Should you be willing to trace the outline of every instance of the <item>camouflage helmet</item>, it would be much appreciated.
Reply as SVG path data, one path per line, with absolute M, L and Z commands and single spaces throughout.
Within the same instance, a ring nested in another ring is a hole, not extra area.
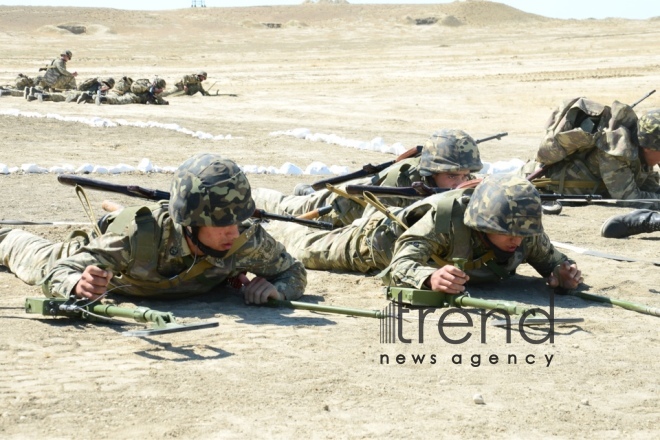
M 542 208 L 540 196 L 532 183 L 525 179 L 516 175 L 506 174 L 497 174 L 486 177 L 476 188 L 471 197 L 464 215 L 464 225 L 485 233 L 524 237 L 539 235 L 543 232 L 542 219 Z
M 205 71 L 199 71 L 197 74 L 197 76 L 201 76 L 205 78 L 206 79 L 208 75 L 207 74 Z
M 166 86 L 166 82 L 164 79 L 160 78 L 155 78 L 153 82 L 155 88 L 164 89 Z
M 180 165 L 175 174 L 171 188 L 169 207 L 169 213 L 174 222 L 183 226 L 230 226 L 241 222 L 252 216 L 255 210 L 255 204 L 252 198 L 250 185 L 245 175 L 235 162 L 223 158 L 217 154 L 201 153 L 190 158 Z
M 69 57 L 70 58 L 72 58 L 72 52 L 68 50 L 64 50 L 61 54 L 61 56 L 64 56 L 65 55 Z
M 109 88 L 113 88 L 115 84 L 115 80 L 111 77 L 107 77 L 109 78 L 102 78 L 101 81 L 102 83 L 107 85 Z
M 481 170 L 483 167 L 477 145 L 473 138 L 461 130 L 443 129 L 433 133 L 422 149 L 421 157 L 419 167 L 421 176 L 430 176 L 439 173 L 462 171 L 468 170 L 474 172 Z
M 654 109 L 647 112 L 638 119 L 638 138 L 640 146 L 651 150 L 660 151 L 660 109 Z

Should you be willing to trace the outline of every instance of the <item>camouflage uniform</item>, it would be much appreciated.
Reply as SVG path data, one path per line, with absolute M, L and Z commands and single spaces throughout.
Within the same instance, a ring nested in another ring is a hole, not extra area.
M 80 102 L 91 102 L 96 94 L 104 87 L 107 89 L 103 92 L 106 94 L 114 87 L 115 82 L 113 78 L 109 77 L 97 77 L 95 78 L 89 78 L 81 82 L 81 83 L 77 88 L 77 90 L 71 91 L 65 94 L 61 94 L 53 99 L 53 95 L 59 95 L 57 94 L 50 94 L 51 96 L 50 100 L 57 101 L 61 100 L 60 96 L 64 96 L 64 100 L 67 102 L 71 102 L 81 100 Z M 47 100 L 46 96 L 44 96 L 44 100 Z
M 191 158 L 181 166 L 173 182 L 170 201 L 147 206 L 126 208 L 106 216 L 100 223 L 102 234 L 90 240 L 75 240 L 64 243 L 53 243 L 21 230 L 0 229 L 0 264 L 6 266 L 21 279 L 30 284 L 41 284 L 46 295 L 67 297 L 72 292 L 86 267 L 92 265 L 111 270 L 114 275 L 107 290 L 115 288 L 118 293 L 140 297 L 178 298 L 208 292 L 240 273 L 250 272 L 265 278 L 288 299 L 295 299 L 301 296 L 306 285 L 306 273 L 304 267 L 290 256 L 281 244 L 277 242 L 259 225 L 247 219 L 254 211 L 248 180 L 233 162 L 223 160 L 214 155 L 204 154 Z M 225 226 L 238 223 L 241 234 L 230 250 L 194 257 L 185 237 L 191 237 L 187 227 L 212 226 Z
M 76 80 L 73 74 L 66 69 L 66 65 L 67 61 L 63 58 L 59 58 L 52 61 L 50 65 L 47 68 L 46 72 L 38 85 L 45 90 L 49 89 L 67 90 L 76 88 Z M 67 54 L 70 56 L 71 52 L 65 51 L 62 55 Z
M 165 80 L 157 79 L 153 82 L 148 79 L 139 79 L 135 81 L 131 81 L 129 90 L 115 92 L 114 90 L 110 92 L 105 96 L 100 98 L 100 103 L 104 103 L 112 105 L 139 104 L 147 104 L 166 105 L 169 103 L 162 98 L 162 94 L 154 94 L 151 90 L 153 84 L 158 88 L 164 88 L 166 84 Z
M 483 167 L 476 142 L 465 131 L 444 129 L 434 133 L 423 147 L 421 156 L 402 160 L 373 176 L 351 181 L 351 185 L 370 185 L 400 187 L 409 187 L 415 182 L 422 182 L 431 187 L 437 186 L 431 176 L 438 173 L 468 170 L 474 172 L 478 171 Z M 364 214 L 365 210 L 359 203 L 327 190 L 320 190 L 306 196 L 287 196 L 277 191 L 266 189 L 255 189 L 254 196 L 257 206 L 269 212 L 297 216 L 328 205 L 333 205 L 333 211 L 318 220 L 331 222 L 336 226 L 348 225 Z M 396 207 L 404 207 L 412 203 L 410 199 L 398 197 L 380 198 L 384 204 Z M 346 185 L 338 185 L 337 188 L 344 190 Z
M 292 223 L 276 222 L 268 225 L 267 230 L 286 247 L 289 252 L 309 269 L 363 272 L 387 269 L 383 274 L 386 283 L 422 288 L 424 281 L 440 266 L 430 258 L 435 255 L 446 264 L 454 257 L 467 258 L 466 271 L 473 282 L 489 282 L 512 276 L 519 265 L 528 261 L 542 276 L 548 276 L 557 265 L 566 260 L 566 256 L 555 250 L 547 236 L 543 233 L 539 215 L 534 214 L 540 209 L 540 201 L 537 194 L 528 182 L 511 176 L 489 177 L 485 186 L 474 195 L 480 200 L 486 199 L 488 209 L 479 214 L 473 208 L 481 208 L 483 204 L 472 203 L 473 209 L 466 214 L 467 201 L 473 189 L 456 190 L 430 196 L 405 208 L 394 208 L 389 211 L 409 229 L 379 213 L 364 217 L 348 226 L 330 231 L 321 231 Z M 482 232 L 504 233 L 503 231 L 515 233 L 525 237 L 520 247 L 514 253 L 506 253 L 489 245 Z M 526 202 L 525 208 L 533 213 L 525 219 L 511 225 L 511 204 L 505 200 L 516 196 L 516 203 Z
M 24 90 L 27 88 L 33 87 L 41 81 L 41 77 L 40 76 L 33 78 L 31 78 L 21 73 L 19 73 L 15 81 L 14 85 L 0 86 L 0 95 L 7 96 L 24 97 L 25 93 Z
M 615 101 L 610 108 L 583 98 L 566 101 L 554 111 L 547 125 L 546 134 L 537 154 L 537 161 L 547 166 L 546 178 L 533 181 L 538 187 L 546 191 L 567 194 L 596 194 L 615 199 L 660 199 L 660 182 L 658 174 L 641 160 L 640 154 L 641 136 L 638 140 L 637 117 L 631 107 Z
M 204 96 L 208 96 L 210 94 L 204 90 L 202 83 L 206 80 L 207 76 L 206 72 L 201 71 L 196 74 L 190 75 L 185 75 L 177 82 L 173 88 L 164 92 L 161 96 L 165 97 L 174 93 L 185 90 L 185 94 L 191 96 L 199 92 Z
M 423 289 L 425 281 L 437 270 L 438 266 L 430 262 L 432 256 L 438 256 L 443 263 L 450 264 L 451 258 L 464 258 L 468 260 L 464 270 L 470 277 L 469 283 L 492 282 L 513 276 L 517 267 L 524 262 L 529 263 L 542 277 L 548 277 L 558 265 L 565 261 L 570 261 L 565 255 L 556 250 L 543 230 L 541 220 L 541 203 L 537 192 L 529 182 L 522 178 L 510 175 L 491 175 L 476 188 L 468 203 L 460 197 L 445 197 L 445 203 L 436 205 L 441 208 L 430 210 L 397 240 L 392 261 L 384 274 L 384 282 Z M 488 243 L 487 233 L 522 236 L 522 244 L 513 252 L 505 252 Z

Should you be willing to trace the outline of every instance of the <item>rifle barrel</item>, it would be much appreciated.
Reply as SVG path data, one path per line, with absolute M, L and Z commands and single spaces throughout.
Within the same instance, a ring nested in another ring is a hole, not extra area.
M 474 142 L 477 144 L 488 141 L 493 139 L 497 139 L 499 140 L 503 137 L 508 135 L 508 132 L 502 132 L 494 135 L 489 136 L 484 138 L 478 139 Z
M 141 198 L 154 201 L 169 200 L 170 196 L 169 192 L 132 185 L 120 185 L 98 180 L 72 175 L 61 174 L 57 177 L 60 183 L 74 186 L 78 185 L 82 187 L 117 193 L 128 196 Z M 273 214 L 257 209 L 252 216 L 254 218 L 261 218 L 298 223 L 310 227 L 332 230 L 333 226 L 332 223 L 301 219 L 295 217 L 282 215 Z

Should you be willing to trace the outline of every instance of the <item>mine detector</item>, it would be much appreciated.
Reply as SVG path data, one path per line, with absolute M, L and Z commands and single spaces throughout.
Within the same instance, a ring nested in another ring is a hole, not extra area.
M 94 300 L 79 299 L 74 296 L 69 298 L 27 298 L 25 302 L 25 311 L 30 314 L 37 314 L 53 317 L 79 318 L 91 321 L 127 324 L 127 319 L 150 325 L 147 329 L 122 332 L 124 335 L 141 337 L 217 327 L 219 322 L 178 323 L 173 313 L 154 310 L 144 307 L 127 308 Z M 410 309 L 429 308 L 472 308 L 497 312 L 505 315 L 506 319 L 492 322 L 497 326 L 526 325 L 582 322 L 583 318 L 556 318 L 539 308 L 531 308 L 523 307 L 513 302 L 498 300 L 487 300 L 471 297 L 469 293 L 457 294 L 449 294 L 428 290 L 389 286 L 385 288 L 385 296 L 392 304 Z M 265 306 L 305 310 L 317 312 L 371 318 L 382 320 L 395 318 L 391 307 L 380 310 L 359 309 L 315 304 L 306 302 L 270 299 Z M 561 291 L 557 293 L 569 294 L 587 300 L 611 304 L 633 311 L 660 317 L 660 309 L 644 305 L 577 291 Z M 107 188 L 114 185 L 101 182 L 103 186 L 95 189 L 108 190 L 149 199 L 160 199 L 169 198 L 169 194 L 145 194 L 144 191 L 154 191 L 137 187 Z M 73 176 L 61 176 L 57 179 L 66 184 L 100 184 L 87 179 Z M 453 258 L 453 264 L 462 269 L 466 259 Z M 509 318 L 513 315 L 519 315 L 520 319 L 513 321 Z M 537 312 L 544 317 L 536 317 Z

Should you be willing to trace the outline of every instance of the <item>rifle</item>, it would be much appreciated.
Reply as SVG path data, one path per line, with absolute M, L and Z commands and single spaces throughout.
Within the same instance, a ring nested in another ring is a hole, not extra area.
M 552 164 L 548 164 L 543 166 L 539 169 L 527 176 L 527 180 L 531 181 L 540 177 L 544 177 L 546 173 Z M 653 89 L 645 95 L 629 106 L 633 108 L 642 102 L 657 91 Z
M 386 187 L 362 185 L 347 185 L 346 192 L 350 194 L 361 194 L 368 191 L 376 195 L 392 196 L 404 198 L 421 198 L 453 190 L 450 188 L 444 188 L 430 187 L 422 182 L 414 182 L 411 187 Z M 540 194 L 541 201 L 558 201 L 563 200 L 585 202 L 600 201 L 603 199 L 601 195 L 577 195 L 555 194 Z
M 115 323 L 119 322 L 111 318 L 117 317 L 131 319 L 141 323 L 150 323 L 152 329 L 122 332 L 126 336 L 147 336 L 215 327 L 219 326 L 219 322 L 206 322 L 187 324 L 177 323 L 173 313 L 153 310 L 145 307 L 124 308 L 113 305 L 78 299 L 74 296 L 68 299 L 62 298 L 26 298 L 25 305 L 25 311 L 29 314 L 40 314 L 46 316 L 63 316 L 94 321 L 109 321 Z
M 359 178 L 378 173 L 396 163 L 406 159 L 420 156 L 423 148 L 423 146 L 419 145 L 406 151 L 393 160 L 379 164 L 380 165 L 367 164 L 363 166 L 361 170 L 350 173 L 344 175 L 326 179 L 316 182 L 311 185 L 314 190 L 326 189 L 326 184 L 334 185 Z M 476 140 L 475 143 L 477 144 L 494 139 L 500 140 L 503 137 L 509 134 L 506 132 L 502 132 L 497 134 Z
M 60 183 L 73 186 L 77 186 L 121 194 L 127 196 L 141 198 L 154 201 L 169 200 L 171 196 L 169 192 L 132 185 L 123 185 L 115 184 L 99 180 L 72 175 L 60 174 L 57 178 Z M 333 229 L 332 223 L 297 218 L 292 216 L 272 214 L 257 208 L 251 217 L 255 218 L 272 220 L 287 221 L 300 224 L 305 226 L 329 230 Z
M 423 146 L 420 145 L 412 148 L 406 151 L 393 160 L 382 163 L 378 165 L 368 164 L 364 165 L 361 170 L 350 173 L 344 175 L 321 180 L 316 182 L 311 185 L 314 190 L 326 189 L 326 184 L 334 185 L 359 178 L 378 173 L 398 162 L 406 159 L 419 156 L 421 153 Z

